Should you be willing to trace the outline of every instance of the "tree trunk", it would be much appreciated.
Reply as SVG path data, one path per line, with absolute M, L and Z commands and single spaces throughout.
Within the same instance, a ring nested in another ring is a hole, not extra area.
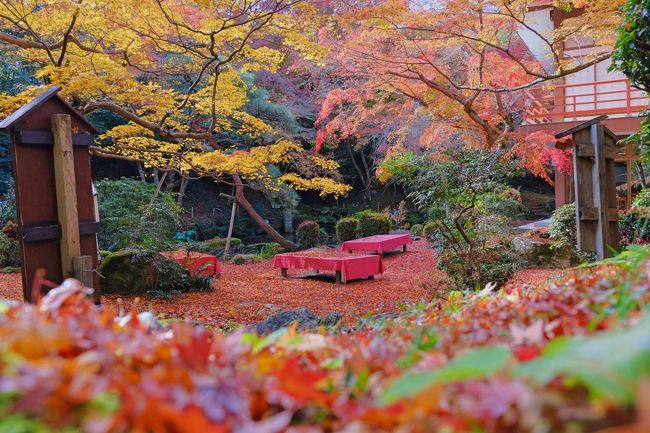
M 142 163 L 138 162 L 136 163 L 137 167 L 140 178 L 142 182 L 146 182 L 146 174 L 143 167 Z
M 228 258 L 232 236 L 234 225 L 236 213 L 237 201 L 233 199 L 232 204 L 229 226 L 225 247 L 224 250 L 224 258 Z
M 261 229 L 265 232 L 276 242 L 286 249 L 292 251 L 297 250 L 299 246 L 285 238 L 263 219 L 261 215 L 257 212 L 244 196 L 244 185 L 241 179 L 238 175 L 232 175 L 235 186 L 235 196 L 238 203 L 258 225 Z
M 181 206 L 189 183 L 189 178 L 183 177 L 181 179 L 178 196 L 177 199 L 177 203 L 180 207 Z
M 287 233 L 293 233 L 294 230 L 293 225 L 293 216 L 292 209 L 289 207 L 284 207 L 283 210 L 283 218 L 284 232 Z

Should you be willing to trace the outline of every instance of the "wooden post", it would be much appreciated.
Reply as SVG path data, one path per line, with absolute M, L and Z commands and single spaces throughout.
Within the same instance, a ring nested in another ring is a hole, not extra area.
M 224 252 L 224 258 L 227 258 L 229 254 L 229 250 L 233 232 L 237 203 L 233 198 L 232 205 L 230 219 L 227 237 Z
M 287 268 L 281 268 L 281 276 L 284 278 L 286 278 L 288 274 L 288 272 Z
M 608 206 L 606 194 L 607 187 L 605 155 L 604 130 L 602 124 L 594 124 L 590 129 L 591 141 L 594 147 L 593 193 L 594 197 L 594 206 L 598 213 L 596 237 L 596 253 L 599 260 L 609 256 L 609 251 L 608 246 L 610 242 L 608 234 L 608 227 L 609 223 L 608 212 Z
M 70 115 L 64 114 L 53 114 L 51 118 L 52 123 L 54 168 L 58 218 L 61 228 L 61 238 L 60 242 L 61 256 L 61 263 L 63 278 L 73 275 L 73 258 L 81 255 L 75 174 L 72 140 L 71 119 Z
M 93 276 L 93 272 L 94 272 L 92 263 L 93 263 L 91 256 L 77 256 L 72 258 L 73 264 L 74 277 L 82 283 L 84 287 L 93 288 L 93 283 L 94 279 Z
M 338 269 L 335 273 L 335 284 L 342 284 L 342 272 L 339 270 Z

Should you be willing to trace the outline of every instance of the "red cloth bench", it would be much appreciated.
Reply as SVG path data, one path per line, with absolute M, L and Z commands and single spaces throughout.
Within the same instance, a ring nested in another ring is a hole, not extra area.
M 375 251 L 380 254 L 401 247 L 406 251 L 406 245 L 413 243 L 410 234 L 395 234 L 393 235 L 376 235 L 357 239 L 344 242 L 341 247 L 341 250 L 350 252 L 355 251 Z
M 372 255 L 346 255 L 326 253 L 311 252 L 305 252 L 301 253 L 289 253 L 275 255 L 273 261 L 273 267 L 282 269 L 282 276 L 286 278 L 288 269 L 306 269 L 310 270 L 335 272 L 337 284 L 351 280 L 365 278 L 374 278 L 375 275 L 382 274 L 384 270 L 383 266 L 383 262 L 380 256 Z
M 165 252 L 161 254 L 176 261 L 189 271 L 192 276 L 209 277 L 215 277 L 221 274 L 221 267 L 216 256 L 194 252 L 188 253 L 184 251 L 176 251 L 172 252 Z

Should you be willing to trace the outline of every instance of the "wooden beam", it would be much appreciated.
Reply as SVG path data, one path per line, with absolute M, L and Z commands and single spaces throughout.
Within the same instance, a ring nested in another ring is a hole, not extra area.
M 50 131 L 34 129 L 23 129 L 18 131 L 17 130 L 18 144 L 23 145 L 54 145 L 54 137 Z M 90 134 L 82 133 L 80 134 L 72 134 L 72 142 L 73 146 L 89 147 L 94 145 L 95 136 Z
M 575 147 L 578 157 L 590 158 L 594 158 L 596 153 L 594 145 L 591 143 L 576 143 Z M 606 159 L 615 159 L 618 153 L 618 149 L 608 146 L 604 148 L 604 155 Z
M 92 256 L 81 256 L 73 257 L 73 267 L 74 277 L 82 283 L 84 287 L 93 288 L 94 282 L 93 273 Z
M 81 255 L 75 174 L 71 124 L 71 116 L 66 114 L 54 114 L 51 119 L 52 123 L 52 131 L 54 139 L 53 154 L 58 217 L 61 228 L 61 239 L 60 243 L 62 272 L 64 278 L 73 275 L 73 265 L 72 258 Z
M 23 227 L 22 233 L 23 241 L 27 243 L 57 240 L 61 239 L 61 226 L 58 224 L 48 224 L 44 225 L 32 225 Z M 100 223 L 96 221 L 79 221 L 79 232 L 80 236 L 96 235 L 100 229 Z

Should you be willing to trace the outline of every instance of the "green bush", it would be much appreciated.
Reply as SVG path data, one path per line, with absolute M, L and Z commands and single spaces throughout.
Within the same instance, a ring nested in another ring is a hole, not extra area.
M 314 221 L 308 220 L 303 222 L 297 227 L 296 234 L 298 238 L 299 245 L 303 248 L 310 248 L 316 246 L 320 243 L 321 235 L 320 228 L 319 224 Z
M 433 222 L 427 222 L 423 227 L 422 231 L 422 235 L 427 239 L 433 241 L 438 231 L 437 225 Z
M 208 252 L 216 250 L 225 248 L 226 243 L 227 239 L 225 238 L 216 238 L 210 239 L 199 243 L 199 248 L 201 248 L 204 252 Z M 241 246 L 242 242 L 240 238 L 231 237 L 230 247 L 232 248 Z
M 424 228 L 425 227 L 421 224 L 413 224 L 411 227 L 410 231 L 413 236 L 422 236 Z
M 175 236 L 180 228 L 180 220 L 181 208 L 175 203 L 174 194 L 166 192 L 159 193 L 155 201 L 150 205 L 151 200 L 156 188 L 155 184 L 123 178 L 118 180 L 103 180 L 97 183 L 101 228 L 98 236 L 100 248 L 113 251 L 131 248 L 138 248 L 146 251 L 170 249 L 176 243 Z
M 383 234 L 387 234 L 391 232 L 392 222 L 390 216 L 384 213 L 368 211 L 360 214 L 358 218 L 358 234 L 360 237 L 364 237 Z
M 3 225 L 9 220 L 16 221 L 16 205 L 15 188 L 12 175 L 0 179 L 0 189 L 2 190 L 3 198 L 0 202 L 0 224 Z
M 577 247 L 576 209 L 574 202 L 557 208 L 553 213 L 551 217 L 551 221 L 549 227 L 549 233 L 551 238 L 575 247 Z
M 99 272 L 102 276 L 101 287 L 103 292 L 109 294 L 137 295 L 150 293 L 157 297 L 161 297 L 163 293 L 170 293 L 196 291 L 207 291 L 211 290 L 208 278 L 196 278 L 189 275 L 188 271 L 175 261 L 154 252 L 137 252 L 133 250 L 122 250 L 109 255 L 100 263 Z
M 259 260 L 263 257 L 257 254 L 237 254 L 231 259 L 232 263 L 236 265 L 241 265 L 254 262 Z
M 19 244 L 17 240 L 4 234 L 5 233 L 0 233 L 0 268 L 9 267 L 19 267 L 21 263 L 19 248 Z
M 635 244 L 645 245 L 650 244 L 650 207 L 635 207 L 619 216 L 619 230 L 621 245 L 625 246 Z
M 269 243 L 257 243 L 248 245 L 249 248 L 255 248 L 258 252 L 258 256 L 262 259 L 268 259 L 279 253 L 282 249 L 279 243 L 271 242 Z
M 650 187 L 639 192 L 632 203 L 632 208 L 636 208 L 641 207 L 650 208 Z
M 438 253 L 438 267 L 449 275 L 458 290 L 480 290 L 488 283 L 493 282 L 500 286 L 504 284 L 511 278 L 515 271 L 518 263 L 519 257 L 508 243 L 504 242 L 491 247 L 466 253 L 472 257 L 457 254 L 450 250 L 443 250 Z
M 353 217 L 344 217 L 339 220 L 336 224 L 336 236 L 339 242 L 344 242 L 353 239 L 357 238 L 357 232 L 358 220 Z

